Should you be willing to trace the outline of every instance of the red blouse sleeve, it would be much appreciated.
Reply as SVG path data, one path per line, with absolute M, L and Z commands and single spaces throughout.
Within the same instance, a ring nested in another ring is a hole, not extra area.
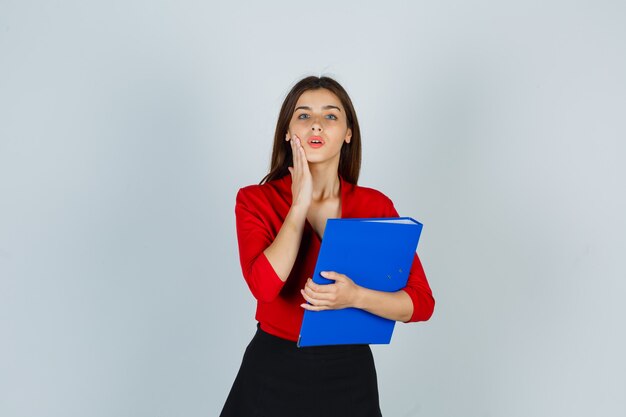
M 409 295 L 413 303 L 413 312 L 411 317 L 407 322 L 427 321 L 433 314 L 435 302 L 422 265 L 416 252 L 414 258 L 406 286 L 403 290 Z M 391 200 L 388 201 L 388 217 L 399 217 L 399 216 Z
M 263 251 L 273 242 L 274 238 L 270 233 L 261 216 L 256 209 L 262 202 L 251 202 L 244 189 L 240 189 L 236 197 L 235 213 L 236 217 L 236 224 L 240 261 L 243 275 L 254 297 L 258 300 L 264 302 L 270 302 L 278 295 L 284 284 L 273 268 Z

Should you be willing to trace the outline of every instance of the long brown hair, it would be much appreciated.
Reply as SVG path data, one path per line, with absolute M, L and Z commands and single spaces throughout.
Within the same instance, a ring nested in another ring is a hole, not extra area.
M 346 181 L 353 184 L 357 184 L 360 171 L 361 159 L 361 140 L 358 120 L 351 100 L 344 88 L 334 79 L 327 77 L 308 76 L 295 84 L 284 100 L 280 110 L 275 132 L 273 150 L 271 160 L 270 172 L 261 180 L 260 184 L 289 175 L 288 167 L 293 165 L 290 144 L 284 139 L 288 130 L 290 120 L 293 115 L 295 106 L 299 98 L 305 91 L 323 88 L 329 90 L 339 98 L 346 112 L 347 126 L 352 132 L 350 143 L 344 142 L 341 149 L 338 171 L 340 176 Z

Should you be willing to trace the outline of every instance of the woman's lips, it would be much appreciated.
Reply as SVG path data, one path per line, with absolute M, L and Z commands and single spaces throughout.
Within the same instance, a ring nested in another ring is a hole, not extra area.
M 307 142 L 311 148 L 319 148 L 323 146 L 324 144 L 324 140 L 319 136 L 312 136 L 308 138 Z

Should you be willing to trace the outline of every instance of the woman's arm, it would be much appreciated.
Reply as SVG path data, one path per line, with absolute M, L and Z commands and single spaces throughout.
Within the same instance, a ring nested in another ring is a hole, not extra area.
M 411 298 L 403 289 L 396 292 L 384 292 L 368 289 L 363 287 L 359 287 L 358 295 L 355 303 L 355 307 L 365 310 L 373 314 L 392 320 L 406 322 L 410 321 L 413 313 L 413 304 Z
M 347 276 L 333 271 L 321 272 L 322 277 L 335 281 L 333 284 L 321 285 L 314 283 L 311 279 L 307 280 L 305 287 L 301 292 L 303 296 L 310 304 L 305 303 L 301 305 L 305 309 L 315 311 L 353 307 L 362 309 L 379 316 L 396 321 L 408 322 L 413 314 L 413 303 L 410 296 L 403 290 L 395 292 L 385 292 L 368 289 L 357 285 Z
M 310 175 L 302 146 L 292 140 L 292 150 L 294 154 L 294 167 L 288 167 L 293 179 L 292 184 L 292 205 L 277 234 L 273 235 L 268 229 L 263 218 L 258 209 L 259 205 L 269 204 L 265 200 L 243 189 L 238 192 L 235 205 L 236 222 L 240 261 L 243 275 L 254 297 L 259 301 L 270 302 L 278 295 L 291 272 L 297 256 L 299 249 L 312 192 L 312 188 Z
M 279 231 L 274 240 L 263 252 L 269 262 L 280 279 L 285 282 L 290 274 L 298 254 L 304 227 L 307 210 L 292 205 Z
M 286 281 L 292 269 L 298 254 L 307 214 L 312 198 L 312 178 L 304 150 L 298 137 L 294 135 L 290 141 L 294 166 L 288 168 L 292 176 L 292 205 L 274 241 L 263 252 L 282 281 Z
M 419 258 L 416 253 L 406 287 L 396 292 L 388 292 L 373 290 L 357 285 L 346 275 L 331 271 L 320 273 L 323 277 L 336 282 L 322 285 L 314 283 L 310 277 L 301 293 L 309 304 L 300 304 L 304 309 L 315 311 L 353 307 L 362 309 L 374 314 L 392 320 L 407 322 L 426 321 L 433 315 L 435 301 L 425 276 Z

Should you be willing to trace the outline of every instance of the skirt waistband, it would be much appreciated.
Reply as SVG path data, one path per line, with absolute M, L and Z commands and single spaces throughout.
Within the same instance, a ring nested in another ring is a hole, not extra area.
M 369 344 L 352 344 L 336 345 L 316 346 L 298 347 L 296 342 L 279 337 L 266 332 L 260 327 L 260 323 L 257 323 L 257 330 L 254 338 L 278 349 L 290 350 L 322 355 L 327 354 L 356 353 L 366 351 L 371 351 Z

